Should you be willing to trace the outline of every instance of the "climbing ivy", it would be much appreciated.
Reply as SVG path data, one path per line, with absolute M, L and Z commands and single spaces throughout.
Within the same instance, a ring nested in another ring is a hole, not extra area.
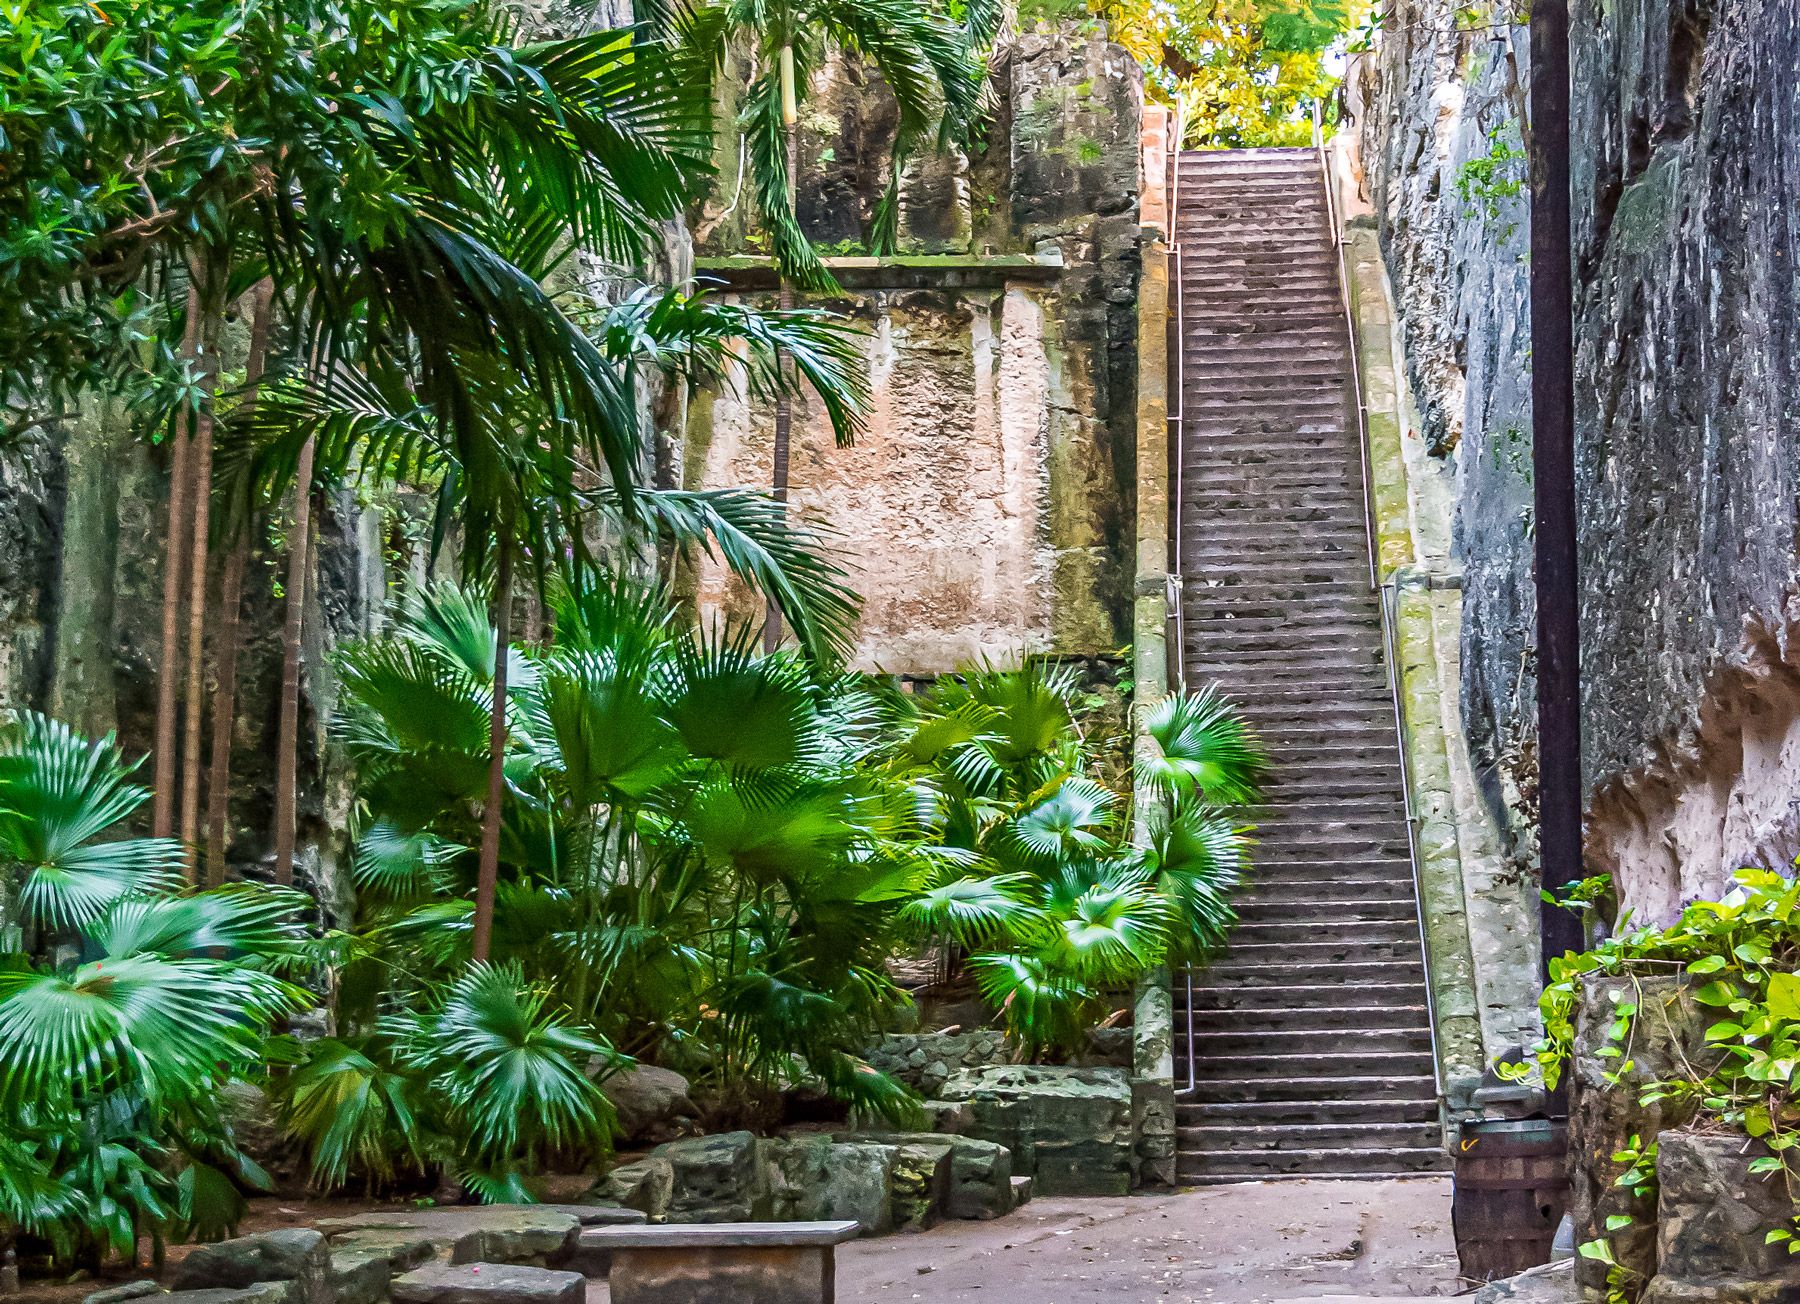
M 1765 1152 L 1750 1163 L 1751 1174 L 1779 1175 L 1796 1207 L 1786 1224 L 1766 1230 L 1766 1240 L 1800 1254 L 1800 1104 L 1794 1096 L 1800 1049 L 1800 881 L 1768 870 L 1744 869 L 1734 876 L 1736 886 L 1721 902 L 1695 901 L 1668 928 L 1624 928 L 1592 950 L 1551 961 L 1551 979 L 1540 1001 L 1546 1031 L 1527 1064 L 1501 1068 L 1505 1076 L 1522 1079 L 1536 1065 L 1548 1087 L 1556 1086 L 1573 1051 L 1576 1013 L 1583 979 L 1595 973 L 1636 979 L 1651 974 L 1683 974 L 1692 982 L 1694 999 L 1718 1015 L 1704 1033 L 1710 1056 L 1681 1058 L 1681 1073 L 1639 1085 L 1639 1103 L 1669 1102 L 1693 1114 L 1698 1125 L 1736 1131 Z M 1639 1005 L 1618 991 L 1600 1057 L 1614 1062 L 1604 1080 L 1619 1088 L 1635 1067 L 1631 1043 Z M 1635 1136 L 1612 1159 L 1627 1166 L 1614 1185 L 1636 1192 L 1639 1207 L 1655 1208 L 1657 1145 Z M 1608 1304 L 1630 1300 L 1640 1284 L 1634 1271 L 1618 1262 L 1608 1236 L 1580 1245 L 1581 1255 L 1610 1265 Z M 1573 886 L 1562 902 L 1571 908 L 1590 909 L 1610 890 L 1610 880 L 1598 877 Z M 1607 1219 L 1608 1235 L 1629 1227 L 1634 1219 L 1623 1214 Z

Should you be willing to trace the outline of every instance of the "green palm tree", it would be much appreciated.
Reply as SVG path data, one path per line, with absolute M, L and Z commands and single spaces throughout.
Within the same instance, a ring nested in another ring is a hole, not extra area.
M 978 114 L 986 74 L 985 51 L 998 26 L 1000 7 L 988 0 L 963 5 L 961 22 L 932 0 L 704 0 L 682 16 L 678 33 L 696 68 L 703 69 L 708 89 L 734 46 L 747 51 L 754 64 L 740 121 L 759 214 L 781 282 L 781 308 L 793 307 L 796 289 L 826 293 L 838 288 L 798 223 L 799 113 L 816 72 L 834 49 L 866 57 L 894 95 L 899 117 L 888 187 L 871 232 L 871 246 L 876 254 L 891 251 L 897 227 L 898 187 L 908 154 L 933 135 L 964 141 Z M 772 485 L 777 502 L 787 502 L 792 412 L 791 392 L 785 388 L 775 395 Z M 780 639 L 779 613 L 772 605 L 765 628 L 765 648 L 772 651 Z

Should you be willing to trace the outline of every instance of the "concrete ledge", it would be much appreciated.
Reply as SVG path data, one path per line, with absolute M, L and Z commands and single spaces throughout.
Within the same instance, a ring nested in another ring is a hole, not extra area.
M 580 1235 L 581 1246 L 614 1250 L 647 1248 L 829 1246 L 852 1240 L 860 1233 L 860 1224 L 853 1220 L 822 1222 L 674 1224 L 601 1227 L 584 1229 Z

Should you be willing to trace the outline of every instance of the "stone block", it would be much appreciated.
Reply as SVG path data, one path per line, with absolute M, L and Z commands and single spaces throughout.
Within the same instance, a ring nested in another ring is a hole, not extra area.
M 262 1282 L 242 1287 L 218 1287 L 175 1291 L 155 1297 L 156 1304 L 299 1304 L 294 1282 Z
M 581 1274 L 516 1264 L 462 1263 L 426 1265 L 394 1279 L 390 1288 L 394 1304 L 584 1304 L 586 1280 Z
M 1795 1210 L 1779 1174 L 1753 1175 L 1749 1171 L 1761 1148 L 1747 1150 L 1743 1137 L 1698 1135 L 1665 1130 L 1658 1138 L 1657 1176 L 1660 1193 L 1655 1230 L 1657 1274 L 1643 1293 L 1642 1304 L 1682 1304 L 1702 1300 L 1718 1304 L 1769 1304 L 1800 1299 L 1800 1265 L 1783 1244 L 1767 1245 L 1766 1232 L 1789 1224 Z
M 613 1304 L 835 1304 L 835 1246 L 859 1234 L 858 1224 L 847 1220 L 826 1222 L 738 1224 L 591 1229 L 583 1238 L 611 1252 L 614 1266 L 609 1288 Z
M 973 1116 L 968 1134 L 1009 1148 L 1015 1173 L 1033 1177 L 1038 1194 L 1077 1195 L 1125 1194 L 1130 1189 L 1133 1157 L 1132 1094 L 1127 1073 L 1117 1069 L 1020 1065 L 959 1072 L 945 1084 L 944 1099 L 966 1102 Z
M 298 1304 L 326 1304 L 330 1254 L 325 1236 L 313 1228 L 285 1228 L 194 1247 L 177 1266 L 170 1280 L 174 1292 L 221 1288 L 240 1289 L 263 1283 L 292 1283 L 286 1294 Z
M 768 1217 L 770 1202 L 759 1139 L 746 1130 L 677 1141 L 657 1147 L 651 1156 L 664 1159 L 671 1168 L 671 1188 L 666 1215 L 670 1222 L 697 1223 L 748 1222 Z

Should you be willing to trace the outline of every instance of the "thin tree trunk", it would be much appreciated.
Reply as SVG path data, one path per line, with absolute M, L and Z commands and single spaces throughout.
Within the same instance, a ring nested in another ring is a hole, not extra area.
M 784 509 L 788 500 L 792 417 L 791 380 L 791 359 L 785 350 L 777 350 L 776 360 L 780 378 L 774 411 L 773 466 L 773 497 Z M 783 124 L 788 180 L 788 205 L 790 219 L 797 216 L 799 134 L 797 118 L 797 94 L 791 45 L 781 50 L 780 67 Z M 767 606 L 763 639 L 764 653 L 773 653 L 781 644 L 782 614 L 774 598 L 770 597 Z M 796 306 L 793 288 L 786 275 L 781 275 L 779 302 L 781 309 L 788 310 Z
M 178 719 L 180 706 L 181 602 L 186 572 L 188 534 L 180 527 L 189 511 L 189 418 L 184 414 L 177 416 L 171 441 L 168 531 L 163 582 L 162 622 L 156 727 L 153 748 L 153 776 L 152 833 L 167 838 L 174 830 Z M 184 365 L 191 365 L 198 355 L 200 310 L 197 287 L 190 281 L 181 354 Z
M 223 882 L 227 855 L 231 759 L 241 627 L 242 588 L 249 561 L 255 510 L 247 504 L 221 579 L 221 623 L 217 652 L 217 684 L 213 699 L 213 721 L 207 790 L 205 883 L 211 887 Z M 266 278 L 253 293 L 251 331 L 246 364 L 245 402 L 254 405 L 265 366 L 273 303 L 273 286 Z
M 183 845 L 184 874 L 190 882 L 197 881 L 205 691 L 205 630 L 208 607 L 209 551 L 214 416 L 213 405 L 218 379 L 218 317 L 216 307 L 208 303 L 201 341 L 203 358 L 201 406 L 196 416 L 190 460 L 190 479 L 192 483 L 186 678 L 179 833 Z
M 315 451 L 314 442 L 310 437 L 302 447 L 296 472 L 293 509 L 289 535 L 283 638 L 283 658 L 278 725 L 275 806 L 275 879 L 278 884 L 291 885 L 294 878 L 294 857 L 297 833 L 297 778 L 301 644 L 308 579 L 309 542 L 311 527 L 311 488 Z
M 489 768 L 486 801 L 484 806 L 472 942 L 472 960 L 479 962 L 489 959 L 497 883 L 499 848 L 503 812 L 505 751 L 507 740 L 507 669 L 511 621 L 512 555 L 511 540 L 503 536 L 499 539 L 495 607 L 496 646 L 493 677 Z

